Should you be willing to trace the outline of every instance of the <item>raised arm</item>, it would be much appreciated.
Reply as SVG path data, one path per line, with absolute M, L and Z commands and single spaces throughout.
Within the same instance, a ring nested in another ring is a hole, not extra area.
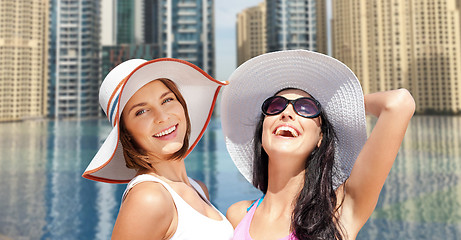
M 348 225 L 358 232 L 372 213 L 378 200 L 380 192 L 382 188 L 396 157 L 410 120 L 414 113 L 415 109 L 415 103 L 413 98 L 406 88 L 391 91 L 379 92 L 365 95 L 365 107 L 366 113 L 379 117 L 370 135 L 358 157 L 355 163 L 350 176 L 345 185 L 345 195 L 343 209 L 343 213 L 347 215 Z

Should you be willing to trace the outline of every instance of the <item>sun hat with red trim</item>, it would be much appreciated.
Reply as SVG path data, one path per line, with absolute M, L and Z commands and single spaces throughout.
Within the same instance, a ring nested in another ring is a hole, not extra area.
M 367 138 L 366 131 L 366 122 L 364 106 L 364 98 L 361 86 L 357 78 L 349 68 L 338 60 L 323 54 L 305 50 L 287 50 L 260 55 L 245 62 L 234 71 L 229 79 L 229 84 L 223 91 L 221 101 L 221 115 L 222 127 L 228 151 L 232 159 L 242 175 L 251 183 L 253 175 L 254 137 L 257 122 L 262 112 L 261 106 L 265 99 L 272 96 L 282 89 L 289 88 L 297 88 L 305 91 L 319 101 L 324 112 L 335 129 L 337 137 L 335 144 L 335 162 L 333 172 L 333 186 L 336 190 L 349 176 L 355 161 Z
M 100 89 L 99 97 L 100 105 L 107 116 L 113 128 L 104 142 L 86 169 L 82 176 L 85 178 L 97 181 L 112 183 L 128 183 L 135 175 L 137 171 L 126 167 L 122 146 L 119 139 L 119 120 L 125 105 L 135 92 L 148 83 L 159 78 L 166 78 L 171 80 L 175 83 L 185 100 L 188 109 L 191 128 L 189 143 L 190 145 L 187 154 L 194 148 L 202 136 L 210 120 L 217 97 L 219 91 L 222 86 L 227 85 L 227 82 L 222 82 L 214 79 L 198 67 L 186 61 L 169 58 L 162 58 L 149 61 L 141 59 L 133 59 L 123 62 L 110 71 L 102 83 Z

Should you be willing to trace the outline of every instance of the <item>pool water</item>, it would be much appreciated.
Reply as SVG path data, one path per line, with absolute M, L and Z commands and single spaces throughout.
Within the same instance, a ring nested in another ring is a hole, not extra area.
M 120 198 L 125 188 L 124 184 L 111 184 L 94 182 L 80 177 L 84 170 L 110 131 L 110 127 L 105 118 L 79 121 L 29 121 L 0 124 L 0 239 L 109 239 L 120 204 Z M 437 116 L 415 116 L 412 120 L 398 156 L 384 187 L 375 211 L 356 239 L 461 239 L 461 117 Z M 223 214 L 232 203 L 242 200 L 259 198 L 260 193 L 249 184 L 240 174 L 232 162 L 226 150 L 219 120 L 213 118 L 204 136 L 194 150 L 186 159 L 186 165 L 189 175 L 204 182 L 208 187 L 212 201 Z

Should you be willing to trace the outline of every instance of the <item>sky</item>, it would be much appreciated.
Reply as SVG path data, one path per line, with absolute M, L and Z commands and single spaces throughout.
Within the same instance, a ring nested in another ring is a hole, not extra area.
M 215 30 L 216 70 L 216 76 L 217 80 L 223 81 L 227 80 L 236 67 L 236 31 L 235 27 L 236 23 L 236 15 L 244 9 L 250 7 L 255 6 L 259 3 L 265 0 L 215 0 Z

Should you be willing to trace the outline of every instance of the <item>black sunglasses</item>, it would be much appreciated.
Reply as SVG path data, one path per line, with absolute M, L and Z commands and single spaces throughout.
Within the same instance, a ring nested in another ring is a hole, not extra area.
M 321 107 L 319 102 L 313 98 L 303 97 L 293 100 L 289 100 L 284 97 L 280 96 L 274 96 L 265 100 L 262 106 L 262 110 L 265 115 L 275 115 L 279 114 L 284 111 L 289 104 L 292 104 L 293 108 L 297 114 L 303 117 L 310 118 L 314 118 L 318 116 L 321 111 Z

